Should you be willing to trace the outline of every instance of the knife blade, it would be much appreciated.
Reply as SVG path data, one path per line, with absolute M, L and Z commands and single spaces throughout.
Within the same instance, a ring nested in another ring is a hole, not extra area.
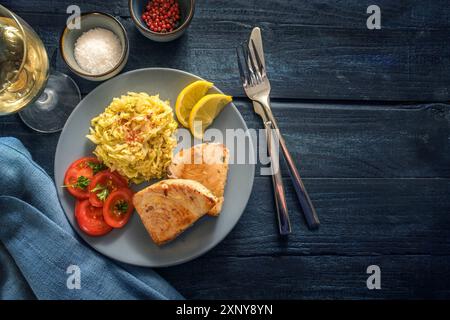
M 253 41 L 257 50 L 258 50 L 261 62 L 265 70 L 266 68 L 264 53 L 262 42 L 262 40 L 261 31 L 259 27 L 254 27 L 250 35 L 249 44 Z M 256 113 L 261 116 L 261 117 L 264 122 L 268 122 L 268 118 L 263 108 L 258 102 L 254 101 L 253 102 L 253 106 L 255 113 Z M 252 49 L 251 51 L 249 47 L 249 52 L 252 53 Z

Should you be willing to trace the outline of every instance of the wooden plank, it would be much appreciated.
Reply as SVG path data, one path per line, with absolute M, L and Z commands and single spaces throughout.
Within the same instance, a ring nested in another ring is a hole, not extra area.
M 196 13 L 195 20 L 199 17 L 209 17 L 213 20 L 245 20 L 250 21 L 257 20 L 264 22 L 276 24 L 286 24 L 323 25 L 335 27 L 359 27 L 362 21 L 365 26 L 367 16 L 366 11 L 368 6 L 374 3 L 369 0 L 348 0 L 343 3 L 339 1 L 321 0 L 275 0 L 269 1 L 247 0 L 196 0 Z M 446 0 L 434 0 L 431 4 L 420 0 L 403 0 L 394 2 L 390 0 L 378 0 L 377 4 L 381 9 L 384 17 L 383 26 L 387 28 L 405 27 L 410 28 L 445 28 L 450 26 L 450 9 Z M 60 14 L 66 12 L 67 7 L 74 4 L 72 0 L 35 0 L 31 1 L 19 0 L 3 0 L 1 4 L 14 11 L 22 13 L 55 13 Z M 123 17 L 129 17 L 128 1 L 119 0 L 109 0 L 106 8 L 104 0 L 90 0 L 88 1 L 79 1 L 75 4 L 80 6 L 82 12 L 100 10 Z
M 448 298 L 450 283 L 448 275 L 450 271 L 450 257 L 420 256 L 369 256 L 365 257 L 321 256 L 308 257 L 302 256 L 286 256 L 228 257 L 214 258 L 207 255 L 192 262 L 176 267 L 157 269 L 159 273 L 184 295 L 190 299 L 415 299 Z M 366 268 L 374 264 L 381 268 L 381 290 L 368 290 L 366 284 L 367 279 Z
M 305 178 L 304 182 L 316 207 L 322 223 L 321 228 L 315 232 L 309 232 L 306 228 L 293 188 L 288 178 L 285 178 L 286 193 L 294 231 L 288 242 L 281 242 L 277 233 L 270 179 L 266 177 L 257 177 L 251 198 L 243 217 L 231 235 L 214 251 L 213 256 L 222 256 L 230 254 L 249 255 L 324 255 L 328 254 L 353 255 L 371 255 L 407 253 L 414 254 L 445 254 L 450 252 L 450 217 L 448 213 L 450 209 L 450 178 L 362 178 L 358 176 L 354 178 Z M 22 128 L 21 132 L 12 133 L 12 128 L 20 124 L 12 118 L 10 122 L 0 122 L 0 135 L 12 135 L 21 139 L 30 150 L 34 158 L 52 175 L 53 171 L 53 156 L 56 145 L 57 135 L 38 135 Z
M 271 182 L 267 177 L 257 177 L 254 184 L 252 194 L 246 210 L 238 224 L 232 232 L 210 255 L 216 257 L 235 255 L 245 256 L 328 255 L 361 256 L 408 254 L 423 255 L 429 254 L 446 255 L 450 252 L 450 191 L 450 179 L 317 179 L 309 178 L 303 180 L 322 222 L 318 231 L 308 231 L 295 192 L 289 180 L 284 178 L 286 193 L 293 234 L 283 241 L 278 234 Z
M 80 2 L 83 10 L 105 10 L 119 16 L 127 29 L 131 43 L 131 56 L 126 70 L 155 66 L 173 67 L 193 72 L 214 81 L 220 88 L 240 98 L 243 94 L 237 79 L 233 48 L 246 37 L 252 25 L 262 25 L 274 97 L 284 99 L 273 104 L 274 110 L 291 151 L 295 157 L 322 222 L 321 228 L 313 233 L 307 230 L 285 168 L 283 172 L 294 233 L 284 242 L 277 234 L 270 178 L 257 176 L 251 199 L 242 218 L 228 237 L 208 254 L 186 265 L 157 270 L 188 298 L 204 299 L 251 298 L 351 298 L 449 298 L 450 246 L 450 174 L 449 163 L 450 117 L 448 104 L 361 105 L 356 103 L 320 104 L 291 102 L 285 98 L 366 100 L 449 100 L 450 46 L 444 41 L 450 34 L 450 8 L 447 1 L 378 1 L 383 13 L 383 31 L 370 33 L 365 28 L 365 8 L 372 2 L 351 0 L 344 3 L 321 0 L 292 2 L 287 0 L 267 2 L 234 0 L 198 1 L 196 17 L 186 36 L 173 43 L 159 44 L 148 41 L 136 31 L 129 17 L 126 1 L 109 1 L 106 9 L 102 0 Z M 70 1 L 6 1 L 1 3 L 14 9 L 37 29 L 50 51 L 55 48 L 66 17 L 64 11 Z M 44 135 L 30 131 L 16 115 L 0 118 L 0 136 L 11 135 L 21 139 L 39 164 L 52 176 L 54 154 L 59 134 Z M 366 287 L 366 267 L 371 264 L 380 265 L 382 272 L 382 291 L 369 291 Z M 250 128 L 262 128 L 246 99 L 236 102 Z M 85 95 L 98 85 L 74 76 Z M 68 72 L 59 56 L 56 69 Z
M 238 79 L 234 48 L 246 38 L 252 26 L 260 25 L 263 29 L 269 72 L 275 98 L 411 101 L 448 101 L 450 97 L 450 59 L 450 45 L 442 40 L 450 37 L 449 19 L 450 11 L 446 1 L 433 1 L 432 5 L 418 1 L 379 1 L 383 15 L 383 30 L 367 31 L 365 10 L 371 2 L 353 0 L 345 3 L 320 0 L 297 2 L 288 1 L 268 2 L 236 1 L 198 1 L 196 17 L 186 35 L 177 41 L 167 44 L 160 44 L 149 41 L 139 34 L 129 17 L 125 1 L 114 1 L 105 10 L 119 16 L 128 31 L 131 44 L 131 54 L 126 70 L 155 66 L 179 68 L 192 72 L 209 79 L 234 96 L 243 96 Z M 58 38 L 66 19 L 65 9 L 69 1 L 55 2 L 53 6 L 41 0 L 32 3 L 21 1 L 7 1 L 6 5 L 22 13 L 23 18 L 36 28 L 50 50 L 57 46 Z M 97 85 L 75 77 L 83 92 L 88 92 Z M 103 8 L 97 1 L 81 3 L 84 10 Z M 53 12 L 43 19 L 43 15 L 30 12 Z M 59 58 L 58 69 L 67 70 Z M 48 19 L 52 19 L 52 24 L 48 24 Z
M 282 102 L 273 102 L 273 109 L 289 148 L 304 178 L 450 178 L 450 105 L 443 104 L 402 105 L 392 106 L 387 105 L 329 104 Z M 44 135 L 36 133 L 25 127 L 17 116 L 0 118 L 0 135 L 12 135 L 22 139 L 35 158 L 49 173 L 53 175 L 53 160 L 58 134 Z M 254 113 L 250 103 L 246 100 L 237 99 L 235 103 L 246 121 L 249 128 L 262 128 L 261 120 Z M 288 173 L 284 165 L 281 171 L 286 178 Z M 255 173 L 261 172 L 258 165 Z
M 182 266 L 157 270 L 188 298 L 287 298 L 444 298 L 449 296 L 449 278 L 445 276 L 449 272 L 450 228 L 450 196 L 450 178 L 362 178 L 359 174 L 354 178 L 305 178 L 305 184 L 317 208 L 322 224 L 318 231 L 312 232 L 307 230 L 290 182 L 285 178 L 289 208 L 294 232 L 287 241 L 281 240 L 277 233 L 270 178 L 257 176 L 251 198 L 242 218 L 228 237 L 207 255 Z M 282 104 L 275 104 L 275 113 L 286 112 L 282 124 L 290 123 L 286 118 L 300 118 L 300 112 L 305 122 L 339 127 L 338 132 L 370 126 L 371 121 L 386 121 L 393 116 L 393 123 L 403 124 L 408 130 L 412 130 L 416 116 L 422 119 L 427 128 L 437 127 L 442 120 L 439 112 L 429 106 L 423 107 L 390 108 L 381 106 L 349 106 L 341 108 L 334 106 L 309 106 L 305 105 L 288 107 Z M 31 151 L 35 159 L 48 171 L 52 172 L 53 155 L 58 134 L 46 135 L 37 134 L 27 129 L 16 116 L 0 118 L 0 136 L 12 135 L 20 138 Z M 366 275 L 365 270 L 369 264 L 378 264 L 382 269 L 382 291 L 368 291 L 365 286 Z M 237 101 L 246 118 L 252 114 L 249 104 Z M 299 131 L 298 126 L 288 125 L 287 138 L 292 140 L 291 133 Z M 317 139 L 304 139 L 310 146 L 317 145 Z M 368 157 L 375 157 L 374 149 L 368 149 Z M 343 121 L 346 113 L 350 114 L 352 121 Z M 438 116 L 425 116 L 430 110 Z M 265 288 L 261 291 L 261 283 L 266 284 Z M 395 112 L 400 114 L 397 122 Z
M 292 152 L 300 166 L 306 185 L 322 219 L 322 228 L 316 233 L 307 232 L 292 186 L 286 177 L 285 182 L 295 233 L 283 253 L 290 254 L 368 254 L 397 254 L 404 252 L 423 254 L 432 252 L 442 254 L 450 250 L 449 228 L 450 186 L 448 171 L 449 107 L 441 105 L 433 105 L 394 107 L 373 106 L 299 105 L 276 103 L 274 109 Z M 242 254 L 278 254 L 279 244 L 271 194 L 271 183 L 268 177 L 258 178 L 247 211 L 236 229 L 235 234 L 215 251 L 219 255 L 235 252 Z M 16 115 L 0 119 L 0 136 L 9 135 L 19 137 L 30 150 L 34 158 L 49 174 L 53 175 L 53 160 L 58 134 L 45 135 L 36 133 L 26 128 Z M 237 101 L 238 106 L 251 127 L 259 127 L 260 123 L 247 102 Z M 265 239 L 264 246 L 260 246 L 261 239 Z
M 419 177 L 450 177 L 450 104 L 392 105 L 378 105 L 307 103 L 283 102 L 274 102 L 273 111 L 288 146 L 299 167 L 302 177 L 347 177 L 356 178 L 405 177 L 410 178 Z M 251 105 L 245 100 L 240 100 L 236 102 L 249 128 L 263 128 L 260 118 L 253 113 Z M 287 176 L 287 169 L 283 167 L 283 174 Z
M 52 177 L 54 176 L 53 172 L 54 168 L 54 160 L 56 148 L 59 136 L 59 133 L 47 134 L 39 133 L 28 128 L 21 120 L 18 115 L 11 115 L 9 116 L 0 117 L 0 137 L 5 136 L 10 136 L 18 138 L 30 152 L 34 160 Z
M 59 14 L 66 13 L 67 8 L 72 5 L 75 5 L 79 6 L 82 12 L 98 11 L 105 12 L 116 15 L 129 16 L 128 1 L 116 0 L 109 0 L 106 6 L 104 0 L 75 1 L 65 0 L 35 0 L 31 1 L 19 0 L 3 0 L 1 4 L 17 13 L 54 13 Z

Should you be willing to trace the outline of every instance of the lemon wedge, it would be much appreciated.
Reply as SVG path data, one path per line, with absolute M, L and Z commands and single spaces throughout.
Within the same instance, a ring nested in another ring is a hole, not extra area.
M 184 127 L 189 128 L 189 119 L 190 113 L 195 104 L 202 98 L 213 85 L 213 83 L 204 80 L 200 80 L 192 83 L 187 86 L 182 90 L 178 96 L 176 101 L 175 108 L 176 115 L 178 120 Z
M 195 138 L 202 139 L 205 130 L 214 120 L 224 107 L 232 101 L 232 97 L 227 95 L 221 94 L 209 94 L 200 99 L 191 110 L 189 118 L 189 127 L 192 133 Z

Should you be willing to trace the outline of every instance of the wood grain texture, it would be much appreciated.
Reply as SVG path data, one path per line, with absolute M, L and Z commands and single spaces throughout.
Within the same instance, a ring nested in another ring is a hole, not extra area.
M 258 177 L 255 182 L 251 198 L 243 217 L 228 238 L 212 252 L 211 256 L 219 257 L 233 255 L 245 256 L 324 255 L 340 255 L 344 256 L 412 254 L 417 255 L 447 255 L 450 251 L 450 218 L 448 214 L 450 210 L 450 179 L 317 179 L 309 178 L 304 181 L 321 221 L 321 227 L 316 231 L 308 231 L 292 186 L 288 179 L 284 180 L 286 188 L 287 200 L 292 224 L 293 234 L 287 241 L 282 241 L 277 232 L 276 216 L 274 210 L 274 202 L 270 192 L 272 187 L 270 179 Z
M 419 178 L 450 177 L 450 104 L 392 105 L 331 104 L 317 103 L 273 102 L 272 106 L 274 114 L 280 124 L 280 130 L 284 136 L 287 144 L 297 163 L 303 177 L 382 178 L 392 177 L 411 178 Z M 249 102 L 238 100 L 236 104 L 246 120 L 250 128 L 263 128 L 260 118 L 254 114 Z M 288 176 L 287 169 L 283 166 L 283 175 Z
M 149 41 L 140 35 L 130 20 L 126 1 L 93 1 L 78 1 L 83 11 L 101 10 L 117 15 L 128 31 L 131 47 L 130 58 L 125 70 L 147 67 L 172 67 L 190 71 L 215 82 L 221 89 L 237 97 L 236 104 L 250 128 L 262 128 L 261 122 L 245 98 L 238 82 L 233 47 L 246 38 L 253 25 L 262 26 L 273 89 L 273 109 L 290 150 L 293 155 L 322 222 L 320 229 L 314 232 L 307 230 L 286 169 L 282 168 L 294 233 L 287 240 L 280 239 L 277 232 L 270 178 L 257 175 L 250 200 L 241 220 L 226 239 L 206 255 L 184 265 L 156 270 L 188 298 L 205 299 L 256 298 L 354 299 L 450 298 L 450 184 L 450 104 L 430 102 L 450 100 L 450 46 L 446 40 L 450 34 L 450 8 L 447 1 L 376 1 L 382 9 L 382 31 L 369 32 L 365 27 L 367 6 L 374 3 L 367 0 L 332 1 L 328 0 L 292 1 L 199 0 L 195 17 L 186 35 L 173 43 L 160 44 Z M 1 3 L 13 9 L 38 31 L 50 52 L 55 49 L 66 18 L 65 8 L 74 1 L 62 0 L 6 0 Z M 27 128 L 16 115 L 0 118 L 0 136 L 15 136 L 23 142 L 37 162 L 52 176 L 54 155 L 59 134 L 39 134 Z M 382 291 L 369 291 L 366 287 L 366 268 L 373 263 L 382 268 Z M 85 95 L 98 85 L 73 75 L 58 56 L 56 69 L 71 74 Z M 402 101 L 398 103 L 364 102 L 360 100 Z M 319 99 L 323 102 L 302 101 L 298 99 Z
M 59 133 L 51 134 L 44 134 L 36 132 L 28 128 L 21 120 L 18 115 L 9 115 L 11 116 L 0 117 L 0 136 L 10 136 L 18 138 L 30 152 L 34 160 L 52 177 L 54 176 L 53 170 L 54 168 L 54 160 L 57 142 L 59 137 Z
M 339 104 L 284 102 L 273 102 L 273 111 L 280 124 L 280 129 L 303 177 L 310 178 L 450 178 L 450 105 L 441 103 L 435 104 L 407 105 L 392 106 L 386 105 Z M 53 158 L 59 134 L 39 134 L 27 128 L 16 115 L 0 118 L 0 135 L 15 135 L 22 139 L 25 145 L 31 148 L 37 161 L 53 175 Z M 263 128 L 260 118 L 254 113 L 250 103 L 238 98 L 235 103 L 246 121 L 249 128 L 258 129 Z M 288 177 L 287 169 L 282 162 L 283 176 Z M 258 163 L 255 173 L 259 174 L 261 167 Z
M 442 113 L 432 117 L 436 109 L 446 114 L 450 109 L 443 104 L 393 107 L 379 106 L 274 103 L 274 111 L 280 120 L 292 152 L 301 166 L 305 184 L 316 207 L 322 223 L 321 228 L 313 233 L 307 230 L 292 186 L 288 178 L 284 178 L 294 233 L 286 240 L 278 238 L 270 178 L 257 176 L 249 204 L 237 226 L 223 242 L 205 256 L 182 266 L 157 270 L 188 298 L 425 298 L 449 297 L 448 287 L 439 278 L 449 269 L 450 235 L 450 179 L 444 165 L 435 172 L 442 177 L 428 175 L 433 171 L 434 161 L 421 162 L 421 152 L 405 152 L 414 146 L 414 135 L 405 134 L 395 145 L 400 165 L 395 170 L 386 165 L 393 161 L 389 159 L 378 165 L 381 171 L 368 171 L 366 161 L 377 161 L 379 152 L 392 144 L 392 139 L 379 138 L 381 124 L 388 128 L 396 124 L 398 132 L 415 133 L 419 124 L 426 128 L 442 127 Z M 37 135 L 24 127 L 15 115 L 1 122 L 0 135 L 10 134 L 19 138 L 29 147 L 35 159 L 52 173 L 54 149 L 58 135 Z M 371 264 L 380 264 L 383 274 L 383 292 L 368 291 L 365 286 L 365 268 Z M 247 102 L 236 101 L 250 128 L 261 126 Z M 333 136 L 326 138 L 329 132 L 338 132 L 341 137 L 358 137 L 363 134 L 366 141 L 375 141 L 375 146 L 366 149 L 365 144 L 354 143 L 350 138 L 340 139 Z M 333 154 L 351 147 L 351 151 L 337 164 L 345 174 L 332 174 L 336 169 Z M 323 154 L 317 154 L 311 150 L 329 150 Z M 431 139 L 429 145 L 440 145 Z M 302 119 L 296 125 L 294 119 Z M 302 143 L 292 143 L 300 139 Z M 408 156 L 408 161 L 400 162 Z M 359 159 L 363 154 L 365 161 Z
M 266 2 L 237 0 L 197 1 L 196 15 L 186 35 L 177 41 L 167 44 L 154 43 L 141 36 L 134 26 L 129 16 L 127 1 L 110 1 L 106 7 L 97 1 L 80 2 L 82 11 L 101 10 L 117 15 L 127 29 L 131 44 L 130 58 L 126 70 L 155 66 L 179 68 L 192 72 L 213 81 L 233 96 L 242 96 L 237 73 L 234 49 L 239 43 L 247 38 L 252 27 L 257 25 L 262 27 L 269 72 L 275 98 L 408 101 L 448 101 L 450 96 L 450 45 L 444 40 L 450 37 L 450 9 L 446 0 L 434 1 L 431 6 L 422 1 L 392 1 L 384 0 L 376 2 L 382 9 L 382 29 L 374 31 L 366 29 L 366 9 L 373 2 L 368 0 L 334 1 L 317 0 L 311 1 L 295 1 L 283 0 Z M 16 1 L 6 0 L 5 5 L 21 13 L 22 17 L 35 27 L 50 50 L 54 49 L 67 17 L 65 10 L 72 1 Z M 74 75 L 83 92 L 88 93 L 97 84 L 83 82 Z M 63 62 L 59 58 L 57 67 L 65 72 Z
M 439 299 L 448 298 L 450 285 L 448 276 L 450 261 L 450 257 L 420 256 L 407 255 L 354 257 L 332 256 L 285 256 L 231 257 L 217 258 L 205 256 L 183 266 L 169 268 L 157 271 L 178 288 L 188 299 L 259 299 L 283 299 L 295 297 L 301 299 L 397 299 L 401 297 L 405 299 Z M 366 286 L 366 267 L 373 264 L 379 265 L 382 271 L 381 290 L 368 290 Z

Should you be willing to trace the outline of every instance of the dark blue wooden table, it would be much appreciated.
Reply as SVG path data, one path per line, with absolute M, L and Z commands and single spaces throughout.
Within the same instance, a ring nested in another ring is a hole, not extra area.
M 31 24 L 42 38 L 50 53 L 57 48 L 59 36 L 67 18 L 66 7 L 77 3 L 83 11 L 105 11 L 118 17 L 127 29 L 131 46 L 130 59 L 124 71 L 147 67 L 171 67 L 189 71 L 212 81 L 226 92 L 236 97 L 236 103 L 250 128 L 262 128 L 239 84 L 234 48 L 247 37 L 253 26 L 261 26 L 264 36 L 269 73 L 273 89 L 273 108 L 288 145 L 294 155 L 321 220 L 321 228 L 313 233 L 307 229 L 285 168 L 283 168 L 293 229 L 290 239 L 280 239 L 277 233 L 270 177 L 257 176 L 248 206 L 237 226 L 223 242 L 203 257 L 180 266 L 157 270 L 188 298 L 450 298 L 450 104 L 450 6 L 448 1 L 327 0 L 277 1 L 243 0 L 199 0 L 193 22 L 186 35 L 175 42 L 163 44 L 151 42 L 139 34 L 131 21 L 126 0 L 99 1 L 45 0 L 1 0 L 2 4 L 10 8 Z M 0 118 L 0 136 L 16 136 L 29 148 L 34 158 L 51 176 L 58 134 L 45 135 L 30 131 L 16 115 Z M 367 30 L 367 6 L 377 4 L 381 9 L 381 30 Z M 368 290 L 366 286 L 368 265 L 378 265 L 381 270 L 381 290 Z M 85 95 L 98 85 L 70 73 L 58 55 L 55 68 L 72 75 Z

